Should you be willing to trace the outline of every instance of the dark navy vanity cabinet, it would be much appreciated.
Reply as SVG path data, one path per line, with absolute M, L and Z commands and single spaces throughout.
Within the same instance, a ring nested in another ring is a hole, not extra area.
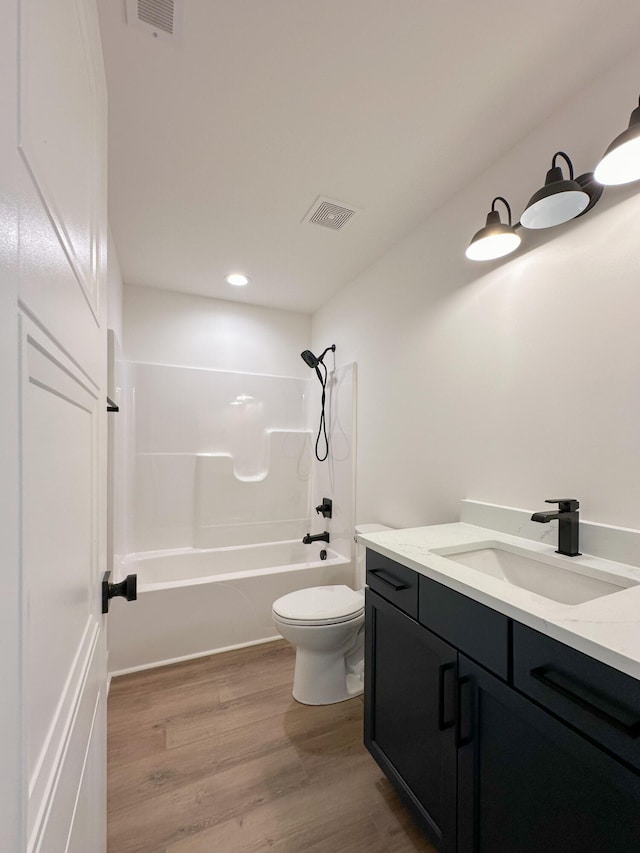
M 365 744 L 433 841 L 445 853 L 626 853 L 640 849 L 640 682 L 370 550 L 367 554 L 365 685 Z
M 439 842 L 444 853 L 455 853 L 456 797 L 457 776 L 453 717 L 455 700 L 456 650 L 375 593 L 366 590 L 365 674 L 368 666 L 371 677 L 365 676 L 365 743 L 386 774 L 409 803 L 431 836 Z

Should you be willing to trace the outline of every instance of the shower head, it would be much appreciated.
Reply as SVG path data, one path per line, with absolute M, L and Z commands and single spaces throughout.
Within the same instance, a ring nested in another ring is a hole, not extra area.
M 322 388 L 320 426 L 319 424 L 318 434 L 315 445 L 315 455 L 317 460 L 321 462 L 325 461 L 328 457 L 329 453 L 329 441 L 325 416 L 326 389 L 329 371 L 323 360 L 326 354 L 330 350 L 335 353 L 336 348 L 335 343 L 325 349 L 320 356 L 315 356 L 313 352 L 306 350 L 301 353 L 301 356 L 306 365 L 315 370 L 317 376 Z M 322 437 L 324 440 L 325 452 L 322 456 L 319 449 Z M 324 373 L 320 368 L 320 364 L 324 369 Z
M 335 345 L 331 345 L 325 349 L 319 357 L 316 357 L 310 350 L 306 350 L 301 353 L 301 356 L 305 363 L 311 368 L 317 368 L 319 364 L 323 362 L 324 357 L 329 350 L 335 352 Z

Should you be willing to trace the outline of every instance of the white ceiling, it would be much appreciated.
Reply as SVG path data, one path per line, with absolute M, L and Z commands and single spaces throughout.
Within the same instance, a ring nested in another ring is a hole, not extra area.
M 125 282 L 312 313 L 453 193 L 499 157 L 604 68 L 636 45 L 640 26 L 640 4 L 635 0 L 483 0 L 185 0 L 182 39 L 171 43 L 126 25 L 125 0 L 98 0 L 109 91 L 109 215 Z M 363 210 L 340 232 L 300 222 L 319 194 Z M 233 289 L 222 280 L 227 271 L 244 270 L 253 280 L 248 288 Z

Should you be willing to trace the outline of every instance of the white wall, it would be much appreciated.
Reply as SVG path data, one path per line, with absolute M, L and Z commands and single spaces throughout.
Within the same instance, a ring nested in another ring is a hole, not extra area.
M 196 367 L 308 378 L 309 370 L 300 357 L 300 353 L 309 347 L 312 319 L 308 315 L 141 287 L 126 286 L 124 300 L 124 349 L 126 358 L 131 361 Z
M 506 195 L 517 219 L 531 194 L 542 184 L 553 153 L 562 148 L 572 156 L 577 174 L 591 170 L 612 138 L 624 129 L 637 101 L 640 57 L 633 56 L 585 86 L 583 92 L 458 195 L 313 316 L 313 347 L 335 341 L 342 362 L 358 362 L 358 449 L 356 522 L 378 521 L 401 527 L 456 520 L 460 497 L 528 508 L 543 508 L 545 498 L 578 497 L 585 518 L 630 527 L 640 527 L 640 350 L 638 331 L 640 312 L 640 187 L 607 190 L 599 206 L 587 216 L 528 241 L 529 248 L 510 260 L 482 265 L 466 261 L 463 253 L 472 234 L 481 227 L 494 195 Z

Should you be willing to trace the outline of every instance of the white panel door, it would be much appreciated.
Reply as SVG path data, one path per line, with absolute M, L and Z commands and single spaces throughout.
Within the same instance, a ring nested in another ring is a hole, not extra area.
M 6 478 L 0 487 L 0 529 L 7 546 L 5 571 L 14 617 L 0 622 L 3 657 L 1 675 L 8 678 L 1 723 L 11 727 L 7 761 L 0 761 L 0 792 L 14 791 L 0 823 L 0 849 L 13 853 L 102 853 L 106 848 L 106 658 L 104 620 L 100 610 L 100 579 L 106 567 L 106 337 L 105 325 L 106 179 L 106 97 L 95 0 L 15 0 L 2 4 L 0 15 L 1 126 L 0 133 L 0 180 L 2 207 L 0 337 L 5 357 L 0 377 L 9 389 L 0 461 L 7 462 Z

